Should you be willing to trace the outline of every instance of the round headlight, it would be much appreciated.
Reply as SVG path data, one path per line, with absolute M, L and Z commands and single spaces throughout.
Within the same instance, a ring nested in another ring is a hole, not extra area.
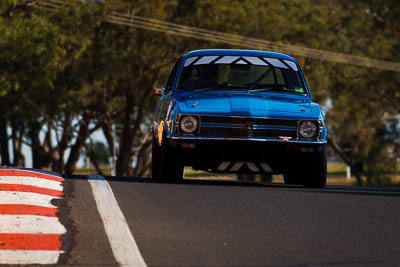
M 185 116 L 181 118 L 180 123 L 180 128 L 182 132 L 187 134 L 191 134 L 195 133 L 198 129 L 199 123 L 197 118 L 193 116 Z
M 317 127 L 315 123 L 311 121 L 303 121 L 305 122 L 301 122 L 299 126 L 299 133 L 302 138 L 309 139 L 314 139 L 317 135 L 318 131 Z

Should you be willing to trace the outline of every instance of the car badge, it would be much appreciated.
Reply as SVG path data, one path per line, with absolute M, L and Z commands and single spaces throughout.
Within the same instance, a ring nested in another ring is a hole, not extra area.
M 253 122 L 248 122 L 247 124 L 246 122 L 246 127 L 248 131 L 253 131 Z
M 278 137 L 283 140 L 285 143 L 292 139 L 292 137 L 288 137 L 280 136 Z
M 299 110 L 302 112 L 306 112 L 306 111 L 303 107 Z
M 197 108 L 198 104 L 197 102 L 192 105 L 193 108 Z

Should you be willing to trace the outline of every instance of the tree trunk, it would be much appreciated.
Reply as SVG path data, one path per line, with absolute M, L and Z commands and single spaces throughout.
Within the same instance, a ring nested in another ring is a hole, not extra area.
M 131 128 L 132 121 L 131 119 L 134 112 L 134 97 L 130 90 L 125 90 L 125 103 L 126 103 L 124 116 L 123 127 L 122 132 L 120 138 L 120 143 L 118 157 L 116 167 L 116 172 L 117 176 L 122 176 L 127 174 L 131 152 L 133 145 L 133 138 Z M 138 121 L 135 122 L 138 123 Z
M 138 148 L 137 159 L 138 159 L 136 168 L 134 169 L 133 176 L 138 177 L 142 177 L 146 175 L 150 174 L 151 162 L 150 152 L 151 150 L 150 145 L 151 147 L 151 134 L 149 134 L 150 138 L 149 138 L 143 142 L 142 143 Z
M 7 129 L 7 122 L 3 115 L 0 118 L 0 145 L 1 165 L 10 165 L 9 152 L 8 142 Z
M 57 149 L 58 157 L 55 161 L 52 166 L 52 170 L 56 172 L 64 172 L 65 165 L 64 160 L 64 155 L 67 148 L 69 142 L 72 136 L 71 116 L 69 112 L 65 112 L 65 117 L 63 123 L 63 131 L 62 136 L 58 144 Z
M 106 139 L 111 157 L 112 157 L 112 163 L 111 161 L 112 167 L 112 169 L 115 170 L 116 166 L 116 159 L 114 141 L 114 135 L 112 131 L 112 120 L 110 115 L 108 114 L 106 114 L 106 119 L 105 117 L 103 128 L 102 126 L 103 133 Z M 115 172 L 114 174 L 112 170 L 112 175 L 115 175 Z
M 25 131 L 19 129 L 18 124 L 15 120 L 11 120 L 12 135 L 12 139 L 13 155 L 14 155 L 13 160 L 13 165 L 16 166 L 21 167 L 25 167 L 25 158 L 22 152 L 22 144 L 23 132 Z
M 143 94 L 137 102 L 138 103 L 136 115 L 134 109 L 135 105 L 134 96 L 130 90 L 125 92 L 126 100 L 126 113 L 125 111 L 123 130 L 120 141 L 120 146 L 119 153 L 117 161 L 117 175 L 122 176 L 127 174 L 129 167 L 129 162 L 132 155 L 133 144 L 138 132 L 140 131 L 140 125 L 142 124 L 144 115 L 144 107 L 147 99 L 151 93 L 151 89 L 143 93 Z M 130 125 L 134 124 L 133 129 Z M 130 118 L 136 118 L 133 120 Z
M 360 164 L 354 164 L 351 159 L 335 141 L 330 138 L 327 138 L 328 142 L 328 143 L 333 149 L 343 160 L 351 169 L 352 172 L 355 176 L 357 181 L 357 185 L 361 186 L 363 185 L 362 176 L 362 170 L 359 168 Z
M 144 174 L 150 170 L 149 167 L 148 162 L 150 162 L 151 164 L 150 157 L 150 153 L 149 148 L 151 145 L 152 141 L 152 134 L 148 133 L 141 139 L 139 144 L 137 145 L 135 149 L 135 153 L 133 153 L 133 157 L 136 157 L 137 161 L 136 167 L 132 170 L 132 172 L 131 176 L 140 177 Z
M 90 160 L 95 167 L 96 170 L 99 175 L 104 176 L 103 172 L 101 171 L 103 170 L 101 170 L 96 158 L 97 157 L 96 152 L 94 149 L 90 149 L 90 151 L 86 146 L 86 151 L 89 151 L 89 155 L 88 155 L 90 159 Z
M 86 141 L 90 134 L 89 125 L 89 115 L 88 111 L 84 111 L 83 117 L 82 118 L 80 122 L 80 127 L 76 139 L 75 143 L 71 149 L 71 150 L 65 169 L 67 175 L 71 175 L 75 171 L 76 165 L 78 161 Z
M 32 162 L 33 168 L 40 169 L 45 168 L 43 167 L 48 167 L 51 161 L 51 158 L 46 152 L 42 146 L 39 139 L 40 125 L 37 123 L 32 123 L 30 126 L 30 130 L 29 135 L 31 142 Z

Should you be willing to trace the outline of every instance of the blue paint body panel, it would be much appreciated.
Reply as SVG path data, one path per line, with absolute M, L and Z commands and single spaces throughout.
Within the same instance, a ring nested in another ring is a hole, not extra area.
M 177 93 L 174 95 L 176 103 L 180 112 L 188 114 L 207 114 L 231 116 L 241 116 L 279 118 L 319 118 L 320 113 L 318 108 L 312 108 L 311 103 L 306 100 L 300 100 L 295 98 L 279 97 L 272 95 L 254 95 L 231 93 L 227 92 L 223 94 L 219 93 L 207 93 L 209 94 L 201 93 L 188 96 Z

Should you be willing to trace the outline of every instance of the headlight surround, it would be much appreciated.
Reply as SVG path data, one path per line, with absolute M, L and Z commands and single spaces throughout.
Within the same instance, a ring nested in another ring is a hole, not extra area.
M 179 127 L 180 131 L 185 134 L 194 134 L 198 131 L 199 127 L 199 118 L 196 117 L 191 115 L 187 115 L 189 116 L 183 116 L 180 118 Z
M 310 140 L 315 139 L 318 135 L 318 123 L 313 121 L 301 121 L 299 125 L 299 134 L 302 139 L 306 139 Z

